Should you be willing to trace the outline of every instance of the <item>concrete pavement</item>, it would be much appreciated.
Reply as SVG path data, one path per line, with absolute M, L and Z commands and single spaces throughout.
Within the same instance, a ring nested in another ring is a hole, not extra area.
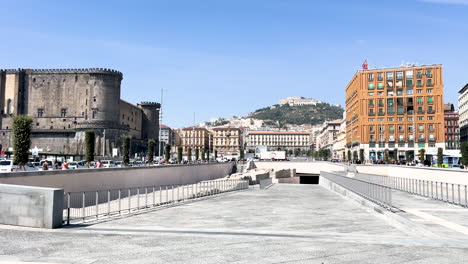
M 49 230 L 0 226 L 0 263 L 20 263 L 26 261 L 53 263 L 328 263 L 468 263 L 468 240 L 447 238 L 433 239 L 421 239 L 407 230 L 400 230 L 390 225 L 384 220 L 365 210 L 356 203 L 316 185 L 280 185 L 264 190 L 251 190 L 227 194 L 222 196 L 147 213 L 87 226 Z

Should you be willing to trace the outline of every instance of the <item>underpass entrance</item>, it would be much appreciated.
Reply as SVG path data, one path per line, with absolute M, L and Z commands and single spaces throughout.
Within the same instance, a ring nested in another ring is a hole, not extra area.
M 319 174 L 314 174 L 300 173 L 296 173 L 296 177 L 299 177 L 299 183 L 302 184 L 319 184 Z

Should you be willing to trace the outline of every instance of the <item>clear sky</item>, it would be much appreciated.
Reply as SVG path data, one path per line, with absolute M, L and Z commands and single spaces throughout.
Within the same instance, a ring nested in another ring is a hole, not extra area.
M 468 0 L 228 0 L 78 1 L 0 0 L 0 68 L 112 68 L 123 72 L 122 98 L 133 103 L 144 101 L 160 101 L 160 88 L 165 88 L 164 105 L 164 123 L 174 127 L 192 125 L 194 111 L 198 122 L 220 116 L 245 115 L 259 108 L 277 103 L 280 97 L 295 96 L 313 97 L 326 102 L 344 104 L 344 88 L 366 58 L 370 67 L 393 67 L 403 63 L 444 64 L 445 101 L 456 103 L 458 90 L 468 83 Z

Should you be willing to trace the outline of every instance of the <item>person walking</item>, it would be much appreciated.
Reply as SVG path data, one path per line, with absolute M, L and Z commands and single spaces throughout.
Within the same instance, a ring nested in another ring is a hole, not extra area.
M 65 160 L 62 164 L 62 170 L 68 170 L 69 169 L 67 161 Z
M 49 169 L 48 166 L 48 162 L 46 161 L 44 161 L 42 165 L 42 170 L 45 171 Z

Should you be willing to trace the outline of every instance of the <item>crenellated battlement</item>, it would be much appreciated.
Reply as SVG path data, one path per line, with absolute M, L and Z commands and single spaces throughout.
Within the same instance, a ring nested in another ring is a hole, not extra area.
M 152 107 L 150 106 L 155 107 L 160 107 L 160 103 L 155 102 L 151 102 L 145 101 L 138 104 L 139 105 L 145 107 L 149 106 Z
M 105 68 L 93 68 L 71 69 L 30 69 L 26 68 L 26 69 L 19 68 L 17 69 L 0 69 L 0 72 L 14 73 L 19 72 L 39 73 L 43 73 L 47 74 L 51 73 L 60 74 L 86 74 L 93 73 L 108 74 L 112 74 L 116 75 L 123 76 L 122 72 L 116 70 Z

